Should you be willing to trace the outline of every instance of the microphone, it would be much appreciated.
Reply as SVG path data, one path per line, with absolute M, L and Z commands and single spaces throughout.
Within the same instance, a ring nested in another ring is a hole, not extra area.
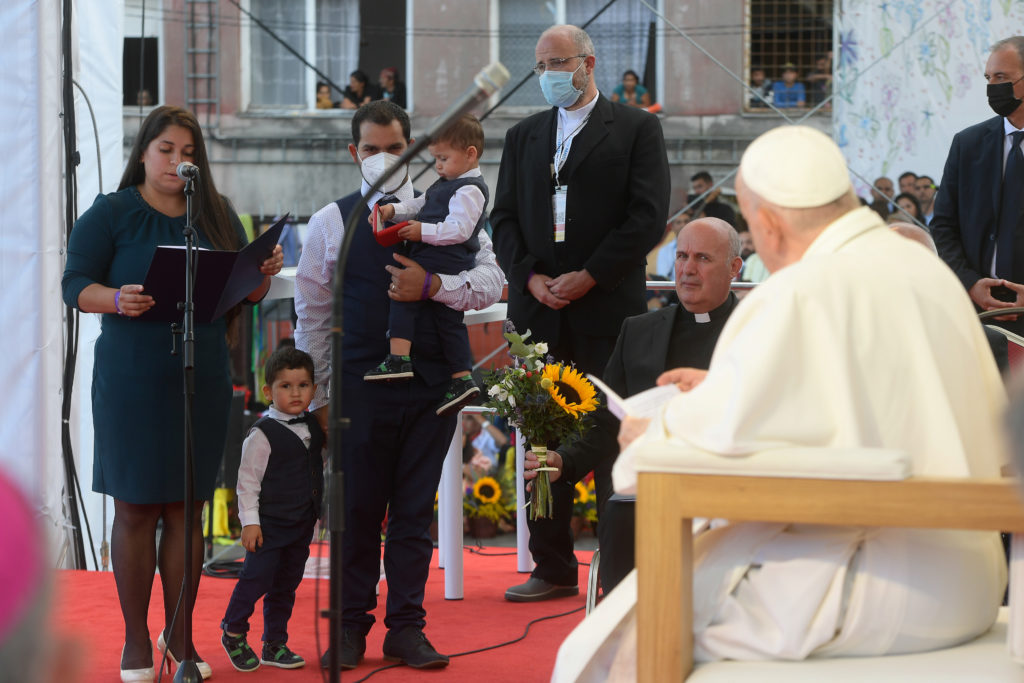
M 428 143 L 441 133 L 457 119 L 487 99 L 508 82 L 510 75 L 506 68 L 499 62 L 494 62 L 483 69 L 477 74 L 472 85 L 443 113 L 439 117 L 422 138 Z
M 199 169 L 195 164 L 186 161 L 179 163 L 176 169 L 177 176 L 182 180 L 186 181 L 198 178 L 199 174 Z

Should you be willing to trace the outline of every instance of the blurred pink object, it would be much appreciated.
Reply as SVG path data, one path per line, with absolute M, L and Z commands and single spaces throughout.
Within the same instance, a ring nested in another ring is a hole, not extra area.
M 20 489 L 4 474 L 0 473 L 0 551 L 0 643 L 4 642 L 13 629 L 30 608 L 44 582 L 43 560 L 38 527 L 34 520 L 32 508 Z

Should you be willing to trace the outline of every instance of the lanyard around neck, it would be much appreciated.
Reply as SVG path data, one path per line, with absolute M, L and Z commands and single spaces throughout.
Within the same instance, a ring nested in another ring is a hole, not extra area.
M 559 125 L 559 133 L 556 142 L 556 148 L 554 156 L 554 170 L 556 186 L 560 186 L 560 183 L 558 174 L 566 162 L 571 142 L 578 132 L 586 125 L 592 113 L 592 109 L 576 127 L 568 135 L 564 135 Z

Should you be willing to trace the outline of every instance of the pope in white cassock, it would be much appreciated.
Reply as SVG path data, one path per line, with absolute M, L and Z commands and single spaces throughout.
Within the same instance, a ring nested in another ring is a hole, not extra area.
M 858 203 L 840 149 L 825 135 L 808 127 L 782 126 L 761 136 L 744 152 L 736 182 L 739 204 L 760 255 L 773 275 L 742 300 L 723 330 L 706 374 L 691 369 L 675 375 L 692 388 L 668 402 L 651 423 L 624 422 L 619 441 L 627 443 L 614 468 L 615 489 L 621 493 L 636 492 L 635 456 L 647 444 L 735 459 L 776 448 L 899 449 L 909 455 L 913 476 L 997 477 L 1002 459 L 999 419 L 1005 404 L 1004 389 L 983 332 L 967 296 L 954 274 L 933 254 L 889 230 L 874 212 Z M 994 622 L 1006 583 L 1005 558 L 996 533 L 741 523 L 716 528 L 695 539 L 694 626 L 695 660 L 800 659 L 810 657 L 897 654 L 947 647 L 981 635 Z M 635 570 L 574 630 L 560 648 L 553 681 L 631 679 L 635 674 Z

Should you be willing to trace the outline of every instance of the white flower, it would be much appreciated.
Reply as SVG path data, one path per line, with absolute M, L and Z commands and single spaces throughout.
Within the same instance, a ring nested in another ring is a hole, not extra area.
M 514 410 L 515 406 L 515 399 L 514 395 L 509 394 L 507 397 L 507 400 L 509 404 Z
M 548 346 L 546 342 L 539 342 L 534 345 L 534 351 L 536 354 L 543 355 L 548 352 Z
M 492 397 L 496 395 L 501 391 L 501 387 L 497 384 L 493 384 L 488 390 L 488 394 Z
M 537 371 L 541 371 L 543 370 L 545 365 L 543 361 L 542 360 L 538 360 L 536 361 L 535 362 L 535 370 Z

